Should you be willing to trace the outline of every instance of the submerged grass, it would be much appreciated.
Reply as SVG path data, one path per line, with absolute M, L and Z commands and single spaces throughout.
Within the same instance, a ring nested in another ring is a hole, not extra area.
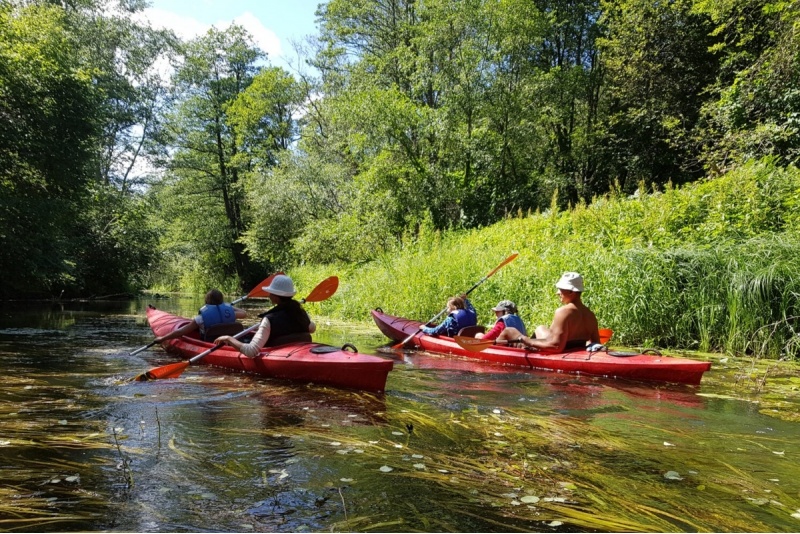
M 615 330 L 615 341 L 621 344 L 723 352 L 773 358 L 785 357 L 796 359 L 800 353 L 800 262 L 800 209 L 800 171 L 794 168 L 779 168 L 768 162 L 753 163 L 717 179 L 676 189 L 647 193 L 643 185 L 638 195 L 630 198 L 615 193 L 562 213 L 554 207 L 547 212 L 510 218 L 486 229 L 440 233 L 423 228 L 413 241 L 406 241 L 402 248 L 365 265 L 302 266 L 291 272 L 306 287 L 333 273 L 342 279 L 338 293 L 313 311 L 336 318 L 369 322 L 368 310 L 378 307 L 392 314 L 426 321 L 442 309 L 449 296 L 466 291 L 515 250 L 521 254 L 471 295 L 482 322 L 489 324 L 495 319 L 489 308 L 503 298 L 517 302 L 521 315 L 528 325 L 548 324 L 557 305 L 553 283 L 566 269 L 582 272 L 586 281 L 585 301 L 595 310 L 602 325 Z

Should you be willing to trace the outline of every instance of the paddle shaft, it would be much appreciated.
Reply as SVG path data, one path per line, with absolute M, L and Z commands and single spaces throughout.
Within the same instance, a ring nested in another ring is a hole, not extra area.
M 157 341 L 153 341 L 140 348 L 135 350 L 130 353 L 131 356 L 135 355 L 153 346 L 156 342 Z
M 224 345 L 220 344 L 213 347 L 191 358 L 189 361 L 190 364 L 198 361 L 206 356 Z M 257 329 L 260 323 L 258 323 L 236 334 L 232 337 L 236 339 L 239 339 L 249 333 Z
M 508 257 L 469 289 L 465 293 L 467 296 L 479 286 L 487 280 L 504 266 L 514 260 L 519 255 L 515 252 Z M 397 348 L 402 347 L 412 339 L 425 325 L 429 324 L 437 319 L 447 311 L 447 307 L 446 307 L 438 313 L 438 314 L 422 325 L 415 331 L 410 334 L 410 335 L 395 346 Z

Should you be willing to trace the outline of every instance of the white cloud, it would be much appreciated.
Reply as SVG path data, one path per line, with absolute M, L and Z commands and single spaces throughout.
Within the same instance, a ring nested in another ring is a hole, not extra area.
M 156 8 L 149 8 L 144 10 L 139 17 L 148 20 L 153 27 L 171 29 L 182 39 L 187 40 L 203 35 L 210 29 L 211 25 L 199 21 L 193 18 Z M 272 61 L 282 57 L 282 48 L 280 40 L 274 31 L 265 27 L 257 17 L 250 12 L 246 12 L 230 20 L 219 20 L 213 26 L 218 29 L 222 30 L 228 27 L 234 22 L 243 27 L 251 34 L 255 43 L 260 49 L 268 54 L 268 58 Z
M 141 14 L 137 14 L 136 18 L 148 20 L 152 27 L 159 29 L 172 29 L 177 35 L 183 39 L 190 39 L 204 34 L 211 26 L 190 17 L 186 17 L 172 12 L 156 8 L 147 8 Z
M 252 35 L 255 42 L 261 50 L 267 53 L 269 60 L 274 60 L 282 56 L 282 49 L 280 40 L 274 31 L 265 27 L 257 17 L 250 12 L 246 12 L 241 15 L 236 17 L 233 21 L 247 30 Z M 220 22 L 214 25 L 218 28 L 223 28 L 229 26 L 230 22 Z

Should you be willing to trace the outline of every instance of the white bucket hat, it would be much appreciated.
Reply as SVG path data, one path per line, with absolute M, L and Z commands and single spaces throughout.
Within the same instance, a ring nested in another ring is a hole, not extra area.
M 583 279 L 581 275 L 575 272 L 565 272 L 554 286 L 560 289 L 578 292 L 582 292 L 584 289 Z
M 269 286 L 263 286 L 262 290 L 268 293 L 284 297 L 291 297 L 296 294 L 296 290 L 291 278 L 285 275 L 276 275 L 272 280 Z

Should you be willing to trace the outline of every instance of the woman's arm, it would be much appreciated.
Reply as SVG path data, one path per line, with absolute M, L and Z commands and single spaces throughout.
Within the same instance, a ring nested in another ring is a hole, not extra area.
M 253 339 L 248 343 L 243 343 L 231 336 L 221 336 L 215 340 L 215 344 L 224 345 L 230 345 L 238 350 L 247 357 L 254 358 L 258 356 L 261 348 L 263 348 L 268 340 L 271 332 L 271 326 L 267 317 L 264 317 L 261 322 Z

